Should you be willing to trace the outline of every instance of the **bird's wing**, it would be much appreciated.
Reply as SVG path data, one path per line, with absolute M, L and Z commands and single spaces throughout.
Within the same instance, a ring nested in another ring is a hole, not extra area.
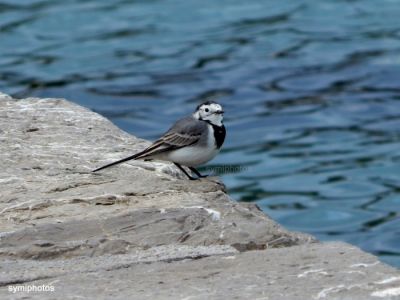
M 172 126 L 162 137 L 157 140 L 140 154 L 137 158 L 142 158 L 158 154 L 164 152 L 174 150 L 195 144 L 198 142 L 201 136 L 205 131 L 205 123 L 197 120 L 185 118 L 185 119 L 179 121 Z
M 144 150 L 131 156 L 125 158 L 111 163 L 101 167 L 92 171 L 94 172 L 113 166 L 129 160 L 136 159 L 148 158 L 155 155 L 168 151 L 173 150 L 192 145 L 198 142 L 203 134 L 207 131 L 207 125 L 205 122 L 197 120 L 190 116 L 186 118 L 180 120 L 173 125 L 161 138 L 154 142 L 154 143 Z

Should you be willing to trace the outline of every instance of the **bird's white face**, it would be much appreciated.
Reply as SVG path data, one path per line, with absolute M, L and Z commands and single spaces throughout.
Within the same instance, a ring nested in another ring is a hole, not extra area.
M 208 121 L 213 124 L 218 126 L 222 126 L 223 119 L 223 115 L 224 111 L 223 112 L 222 106 L 216 103 L 211 103 L 208 102 L 201 104 L 193 115 L 196 118 L 200 120 Z

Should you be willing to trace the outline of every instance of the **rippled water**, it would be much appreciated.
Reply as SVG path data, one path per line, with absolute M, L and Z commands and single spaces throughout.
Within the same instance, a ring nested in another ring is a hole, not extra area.
M 312 233 L 322 240 L 344 240 L 359 246 L 391 264 L 400 266 L 400 221 L 399 216 L 400 194 L 400 4 L 395 0 L 331 1 L 326 0 L 310 1 L 168 1 L 88 0 L 84 1 L 0 0 L 0 90 L 18 96 L 65 97 L 101 113 L 125 130 L 144 138 L 155 139 L 173 120 L 191 111 L 201 101 L 211 99 L 219 101 L 225 106 L 228 137 L 223 153 L 207 168 L 219 171 L 235 200 L 256 202 L 265 212 L 288 228 Z

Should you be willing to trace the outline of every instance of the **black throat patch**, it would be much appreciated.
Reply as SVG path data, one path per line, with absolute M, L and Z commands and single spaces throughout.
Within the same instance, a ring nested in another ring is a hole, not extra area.
M 217 148 L 221 148 L 221 147 L 224 142 L 226 134 L 226 130 L 224 125 L 220 126 L 215 125 L 209 122 L 206 123 L 209 123 L 211 125 L 214 131 L 214 136 Z

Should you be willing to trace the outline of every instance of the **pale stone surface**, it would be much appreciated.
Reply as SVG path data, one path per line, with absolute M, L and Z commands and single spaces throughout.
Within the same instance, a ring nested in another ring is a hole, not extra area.
M 400 272 L 378 262 L 376 258 L 348 245 L 340 243 L 318 243 L 309 235 L 287 231 L 262 213 L 255 205 L 232 202 L 218 178 L 189 181 L 172 165 L 167 163 L 133 161 L 96 173 L 90 171 L 106 163 L 122 158 L 144 148 L 149 143 L 121 131 L 104 118 L 79 106 L 60 99 L 36 99 L 14 100 L 0 92 L 0 297 L 20 299 L 24 297 L 46 299 L 128 299 L 278 299 L 361 299 L 399 296 L 396 289 L 400 287 Z M 36 293 L 8 292 L 8 286 L 18 284 L 53 284 L 57 291 Z
M 53 284 L 57 290 L 53 293 L 29 293 L 33 299 L 53 299 L 56 294 L 63 295 L 63 299 L 191 299 L 199 300 L 214 299 L 222 300 L 227 299 L 347 299 L 355 300 L 372 299 L 397 299 L 386 296 L 398 289 L 400 282 L 400 275 L 398 271 L 378 262 L 374 256 L 364 253 L 355 247 L 342 243 L 324 243 L 238 253 L 227 249 L 214 249 L 204 256 L 201 251 L 209 248 L 197 249 L 178 249 L 173 256 L 168 251 L 172 249 L 159 249 L 159 255 L 155 260 L 152 254 L 140 254 L 105 256 L 101 258 L 75 258 L 63 261 L 30 261 L 6 262 L 1 265 L 7 269 L 7 264 L 18 270 L 27 270 L 39 279 L 29 282 L 38 286 Z M 21 299 L 28 293 L 14 293 L 12 298 Z M 10 295 L 8 291 L 0 291 L 0 297 Z M 47 269 L 52 271 L 42 273 Z

